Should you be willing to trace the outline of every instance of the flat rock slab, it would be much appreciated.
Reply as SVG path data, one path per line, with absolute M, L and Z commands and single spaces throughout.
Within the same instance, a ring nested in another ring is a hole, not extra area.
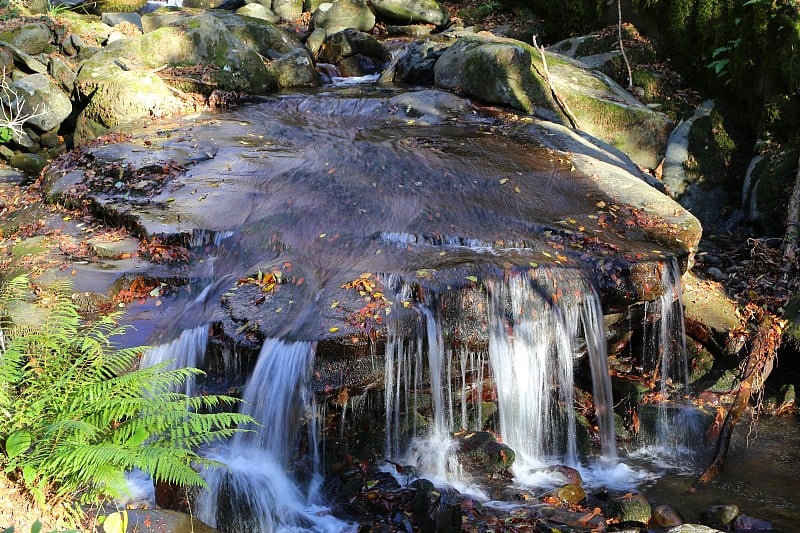
M 235 288 L 226 298 L 230 314 L 245 314 L 264 335 L 302 329 L 314 339 L 359 332 L 341 311 L 346 301 L 357 312 L 360 291 L 342 287 L 365 273 L 393 275 L 436 291 L 472 285 L 477 279 L 540 267 L 554 268 L 589 277 L 608 298 L 622 304 L 642 298 L 642 286 L 635 278 L 655 275 L 657 265 L 673 256 L 686 263 L 702 232 L 696 218 L 645 182 L 634 165 L 620 152 L 589 137 L 549 123 L 479 114 L 466 100 L 435 90 L 397 94 L 385 89 L 367 91 L 356 88 L 271 99 L 233 111 L 182 118 L 136 131 L 125 142 L 88 148 L 78 164 L 49 176 L 57 195 L 84 197 L 107 219 L 129 227 L 141 237 L 180 243 L 216 257 L 208 302 Z M 275 288 L 235 287 L 235 282 L 258 272 L 281 274 Z

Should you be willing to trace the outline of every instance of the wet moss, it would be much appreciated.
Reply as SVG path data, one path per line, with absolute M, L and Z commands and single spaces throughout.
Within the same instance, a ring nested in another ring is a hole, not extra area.
M 708 117 L 703 117 L 696 120 L 689 134 L 689 147 L 690 157 L 684 166 L 692 181 L 707 191 L 720 185 L 737 197 L 740 187 L 738 182 L 744 171 L 745 161 L 745 153 L 749 151 L 750 143 L 736 131 L 736 126 L 729 121 L 715 108 Z

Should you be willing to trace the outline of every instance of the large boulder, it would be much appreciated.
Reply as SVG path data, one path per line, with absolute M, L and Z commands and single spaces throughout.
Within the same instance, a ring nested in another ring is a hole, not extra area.
M 532 61 L 531 48 L 519 41 L 475 35 L 460 38 L 441 55 L 434 68 L 435 83 L 438 87 L 462 92 L 490 103 L 499 104 L 522 110 L 528 113 L 538 112 L 558 121 L 560 116 L 554 112 L 558 108 L 544 81 L 541 77 L 533 75 L 531 67 Z
M 547 69 L 539 50 L 520 41 L 483 35 L 463 36 L 447 50 L 437 62 L 434 70 L 436 86 L 460 91 L 488 102 L 509 106 L 565 124 L 569 113 L 576 122 L 577 128 L 625 152 L 636 164 L 653 169 L 661 159 L 672 124 L 667 117 L 650 109 L 634 98 L 606 75 L 591 70 L 579 62 L 551 53 L 546 54 Z M 552 94 L 552 89 L 556 92 L 564 105 L 557 103 Z
M 3 103 L 13 109 L 20 109 L 21 115 L 31 115 L 26 124 L 34 127 L 43 132 L 49 131 L 55 128 L 72 113 L 72 104 L 70 98 L 46 75 L 37 73 L 19 79 L 10 84 L 9 91 L 0 97 Z
M 215 32 L 229 33 L 236 37 L 246 48 L 251 48 L 266 57 L 276 57 L 288 53 L 303 45 L 300 41 L 289 33 L 266 20 L 242 16 L 222 10 L 204 12 L 199 10 L 165 11 L 159 10 L 142 17 L 142 26 L 145 33 L 151 32 L 164 27 L 171 27 L 181 34 L 189 35 L 196 49 L 196 58 L 187 58 L 191 61 L 204 61 L 219 65 L 225 59 L 220 57 L 229 52 L 221 48 L 215 41 Z M 174 52 L 168 47 L 159 53 L 163 59 L 168 59 Z M 177 59 L 169 64 L 179 64 Z M 218 39 L 226 39 L 220 35 Z M 181 56 L 180 60 L 187 59 Z
M 330 34 L 338 32 L 348 28 L 369 32 L 374 26 L 376 21 L 375 16 L 364 0 L 333 0 L 333 2 L 327 2 L 320 4 L 314 12 L 311 23 L 312 27 L 325 29 Z
M 385 68 L 379 80 L 380 83 L 400 83 L 430 86 L 434 85 L 434 66 L 444 52 L 448 48 L 448 44 L 430 40 L 422 40 L 405 47 L 401 53 Z
M 80 96 L 89 102 L 78 116 L 74 137 L 75 145 L 83 144 L 105 133 L 115 127 L 147 117 L 166 115 L 180 107 L 180 103 L 164 81 L 155 74 L 146 70 L 126 71 L 110 58 L 106 61 L 98 61 L 83 65 L 76 82 L 76 90 Z
M 303 0 L 272 0 L 271 8 L 282 20 L 291 21 L 299 19 L 303 12 Z
M 281 17 L 266 6 L 260 3 L 249 3 L 236 10 L 236 14 L 246 17 L 249 17 L 264 20 L 273 23 L 280 22 Z
M 372 5 L 375 11 L 380 15 L 394 22 L 409 24 L 414 24 L 418 23 L 427 24 L 431 24 L 441 27 L 446 25 L 449 21 L 449 11 L 436 0 L 372 0 Z

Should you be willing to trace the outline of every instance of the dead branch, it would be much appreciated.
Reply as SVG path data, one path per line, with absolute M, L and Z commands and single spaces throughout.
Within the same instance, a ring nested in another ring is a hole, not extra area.
M 618 39 L 620 50 L 626 66 L 628 75 L 628 85 L 627 90 L 633 89 L 632 69 L 626 53 L 623 42 L 622 25 L 622 17 L 621 0 L 617 0 L 618 16 Z
M 576 118 L 569 108 L 566 102 L 559 95 L 551 81 L 547 64 L 544 47 L 537 44 L 538 43 L 535 34 L 532 39 L 534 48 L 535 48 L 539 51 L 543 65 L 543 76 L 547 84 L 556 103 L 559 107 L 570 123 L 570 126 L 574 129 L 580 129 Z
M 750 352 L 747 358 L 742 380 L 733 402 L 723 423 L 718 436 L 713 460 L 697 480 L 697 485 L 707 485 L 717 476 L 725 462 L 734 428 L 744 413 L 754 392 L 760 391 L 772 370 L 777 351 L 781 341 L 782 323 L 765 311 L 760 319 Z

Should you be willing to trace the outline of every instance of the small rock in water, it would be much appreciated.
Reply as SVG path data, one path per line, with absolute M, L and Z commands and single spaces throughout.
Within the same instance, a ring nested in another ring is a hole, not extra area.
M 650 528 L 665 528 L 678 526 L 683 524 L 684 520 L 676 509 L 668 505 L 659 505 L 653 509 L 652 516 L 648 525 Z
M 752 517 L 741 513 L 735 520 L 733 524 L 732 531 L 736 533 L 743 532 L 773 532 L 775 527 L 768 521 Z
M 718 505 L 709 508 L 702 512 L 700 516 L 700 521 L 704 524 L 715 528 L 726 529 L 736 518 L 740 513 L 740 509 L 735 505 Z
M 620 523 L 638 523 L 645 525 L 650 521 L 652 514 L 650 504 L 642 494 L 629 493 L 613 499 L 609 507 L 607 514 L 608 518 L 617 518 Z
M 586 493 L 580 484 L 570 483 L 556 489 L 555 494 L 562 502 L 569 504 L 576 504 L 585 499 L 586 497 Z
M 583 481 L 579 471 L 573 468 L 563 465 L 555 465 L 545 469 L 545 472 L 558 474 L 558 475 L 562 476 L 567 484 L 575 484 L 582 485 Z

